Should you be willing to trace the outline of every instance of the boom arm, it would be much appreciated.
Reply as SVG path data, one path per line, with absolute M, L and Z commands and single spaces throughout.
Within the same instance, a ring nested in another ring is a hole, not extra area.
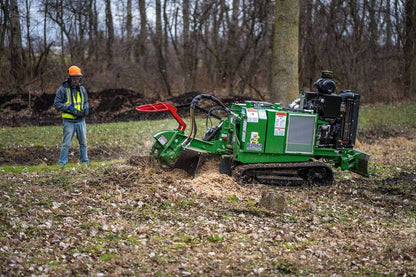
M 178 115 L 176 107 L 166 102 L 158 102 L 160 103 L 142 105 L 137 107 L 136 108 L 137 111 L 141 112 L 152 113 L 169 111 L 176 120 L 177 121 L 179 125 L 177 129 L 180 131 L 184 131 L 186 129 L 186 125 L 182 118 Z

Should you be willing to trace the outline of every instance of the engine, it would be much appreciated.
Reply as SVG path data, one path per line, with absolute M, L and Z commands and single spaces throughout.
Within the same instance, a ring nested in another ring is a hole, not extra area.
M 316 131 L 316 145 L 319 147 L 341 149 L 353 148 L 355 144 L 358 120 L 360 99 L 360 95 L 349 90 L 343 90 L 335 94 L 336 85 L 333 79 L 333 75 L 331 71 L 323 71 L 321 77 L 314 84 L 318 91 L 316 92 L 305 92 L 300 95 L 299 109 L 311 111 L 318 114 L 318 119 L 327 123 L 321 124 L 318 123 L 318 127 Z

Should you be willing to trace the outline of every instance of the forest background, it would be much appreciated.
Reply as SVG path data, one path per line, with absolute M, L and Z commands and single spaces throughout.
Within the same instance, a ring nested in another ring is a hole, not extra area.
M 67 67 L 75 63 L 83 69 L 85 84 L 90 92 L 118 88 L 129 89 L 147 96 L 164 99 L 192 91 L 206 92 L 228 96 L 243 96 L 264 100 L 268 100 L 272 85 L 272 56 L 275 15 L 275 0 L 214 0 L 210 1 L 190 0 L 125 0 L 121 1 L 103 0 L 2 0 L 0 18 L 0 95 L 27 95 L 30 109 L 31 97 L 45 93 L 54 94 L 61 81 L 66 78 Z M 390 103 L 411 99 L 415 97 L 416 55 L 416 5 L 414 0 L 359 0 L 350 1 L 300 0 L 299 19 L 299 89 L 310 90 L 322 70 L 333 70 L 339 88 L 347 88 L 361 94 L 363 103 L 385 102 Z

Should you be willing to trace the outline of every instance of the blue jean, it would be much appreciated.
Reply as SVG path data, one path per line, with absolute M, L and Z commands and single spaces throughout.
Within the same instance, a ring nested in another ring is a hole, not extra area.
M 58 164 L 63 165 L 68 164 L 68 154 L 72 139 L 75 133 L 76 133 L 80 148 L 80 163 L 89 163 L 87 152 L 87 132 L 85 118 L 77 122 L 71 122 L 67 120 L 63 120 L 63 141 L 62 145 L 59 159 Z

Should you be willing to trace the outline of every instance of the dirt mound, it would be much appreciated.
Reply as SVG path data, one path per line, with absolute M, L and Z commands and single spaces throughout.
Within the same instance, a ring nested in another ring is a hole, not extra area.
M 125 109 L 130 109 L 136 105 L 141 104 L 144 97 L 144 95 L 140 93 L 125 89 L 109 89 L 99 92 L 101 93 L 90 93 L 89 95 L 90 101 L 92 106 L 94 106 L 94 110 L 96 113 L 105 112 L 116 112 Z
M 4 95 L 0 96 L 1 109 L 0 110 L 0 126 L 54 125 L 62 123 L 61 114 L 53 108 L 55 93 L 42 93 L 44 94 L 32 96 L 29 103 L 29 95 L 25 94 Z M 110 89 L 99 92 L 89 92 L 89 98 L 91 114 L 88 118 L 88 122 L 92 123 L 96 123 L 118 121 L 123 121 L 153 118 L 148 115 L 140 115 L 135 109 L 138 105 L 156 102 L 154 98 L 150 97 L 146 97 L 141 93 L 126 89 Z
M 114 122 L 134 120 L 155 120 L 169 117 L 169 113 L 139 113 L 135 109 L 138 105 L 149 104 L 160 102 L 156 97 L 145 95 L 139 92 L 127 89 L 108 89 L 98 92 L 89 91 L 90 114 L 88 117 L 88 123 L 95 123 Z M 61 114 L 53 108 L 55 93 L 44 93 L 40 95 L 33 95 L 29 98 L 29 94 L 22 94 L 4 95 L 0 96 L 0 126 L 57 125 L 62 123 Z M 187 116 L 189 113 L 189 104 L 193 98 L 201 93 L 197 91 L 193 91 L 169 98 L 166 101 L 178 107 L 178 113 L 182 116 Z M 249 99 L 239 96 L 224 98 L 220 97 L 223 102 L 228 105 L 236 101 L 244 101 Z M 202 101 L 198 104 L 204 109 L 213 104 L 208 101 Z

